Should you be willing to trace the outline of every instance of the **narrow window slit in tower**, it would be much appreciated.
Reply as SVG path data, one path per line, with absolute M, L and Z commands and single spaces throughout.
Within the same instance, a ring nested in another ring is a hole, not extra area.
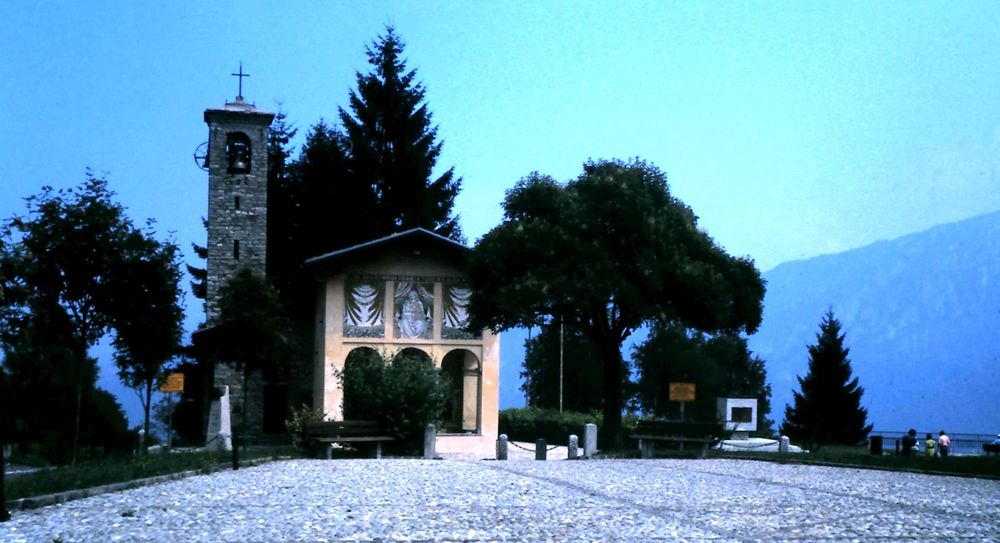
M 233 245 L 233 256 L 234 260 L 239 260 L 240 256 L 240 241 L 238 240 L 234 240 Z
M 240 202 L 241 204 L 240 196 L 235 196 L 234 204 L 235 208 L 236 211 L 240 210 Z

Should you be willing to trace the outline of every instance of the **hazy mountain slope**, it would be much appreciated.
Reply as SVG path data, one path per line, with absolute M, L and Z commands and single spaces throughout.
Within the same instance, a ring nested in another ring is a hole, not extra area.
M 1000 408 L 996 404 L 1000 387 L 1000 211 L 842 253 L 782 264 L 764 275 L 768 282 L 762 329 L 750 339 L 750 347 L 766 360 L 774 395 L 774 419 L 783 419 L 783 405 L 791 401 L 792 389 L 799 390 L 796 376 L 807 372 L 807 345 L 814 343 L 820 320 L 829 307 L 842 322 L 855 374 L 865 389 L 863 400 L 876 430 L 900 430 L 912 427 L 925 431 L 1000 433 Z

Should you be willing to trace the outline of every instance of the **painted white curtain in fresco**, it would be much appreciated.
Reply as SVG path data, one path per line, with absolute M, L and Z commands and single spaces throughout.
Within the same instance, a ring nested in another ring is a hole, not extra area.
M 345 299 L 345 337 L 382 337 L 384 333 L 384 285 L 372 282 L 348 283 Z
M 444 320 L 442 334 L 442 339 L 469 339 L 478 338 L 478 335 L 471 334 L 464 329 L 468 323 L 468 307 L 471 290 L 468 286 L 452 285 L 445 285 L 444 292 Z

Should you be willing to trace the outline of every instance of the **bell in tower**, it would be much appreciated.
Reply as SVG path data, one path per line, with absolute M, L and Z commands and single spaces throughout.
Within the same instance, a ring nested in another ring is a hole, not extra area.
M 245 134 L 241 132 L 236 132 L 227 134 L 226 153 L 229 173 L 249 173 L 251 170 L 251 143 L 249 137 Z

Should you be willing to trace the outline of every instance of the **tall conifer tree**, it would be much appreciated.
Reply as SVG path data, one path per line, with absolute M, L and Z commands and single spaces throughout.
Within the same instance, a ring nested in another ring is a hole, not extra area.
M 852 378 L 852 370 L 840 323 L 829 309 L 821 323 L 816 344 L 809 346 L 809 363 L 807 376 L 797 378 L 802 392 L 794 392 L 794 406 L 786 406 L 785 418 L 780 431 L 784 435 L 816 445 L 833 444 L 856 444 L 864 440 L 873 427 L 867 423 L 867 410 L 860 405 L 863 392 L 856 377 Z
M 432 125 L 432 116 L 425 102 L 425 88 L 416 79 L 416 70 L 407 70 L 403 52 L 405 45 L 390 25 L 384 35 L 366 49 L 373 71 L 368 74 L 357 73 L 357 89 L 350 94 L 349 111 L 340 108 L 339 113 L 347 138 L 348 164 L 351 183 L 371 187 L 379 204 L 375 210 L 375 217 L 364 221 L 375 229 L 369 239 L 417 227 L 427 228 L 447 237 L 461 241 L 462 235 L 457 216 L 452 215 L 454 200 L 460 189 L 461 179 L 455 177 L 453 167 L 432 180 L 433 171 L 443 145 L 437 141 L 437 127 Z

